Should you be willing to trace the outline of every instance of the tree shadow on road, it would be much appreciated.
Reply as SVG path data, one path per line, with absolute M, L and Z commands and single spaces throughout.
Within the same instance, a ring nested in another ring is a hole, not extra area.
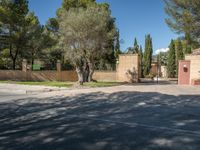
M 4 103 L 0 103 L 0 150 L 83 150 L 150 150 L 159 149 L 186 150 L 191 149 L 196 150 L 200 150 L 200 108 L 200 95 L 183 95 L 177 96 L 158 93 L 134 92 L 128 92 L 124 91 L 110 94 L 100 93 L 81 94 L 71 97 L 56 97 L 39 99 L 33 98 L 16 100 L 11 102 Z

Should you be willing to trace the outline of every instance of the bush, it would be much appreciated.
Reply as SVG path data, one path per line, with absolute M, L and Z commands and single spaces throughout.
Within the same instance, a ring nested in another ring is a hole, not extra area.
M 145 78 L 154 79 L 152 78 L 156 77 L 156 75 L 151 73 L 150 74 L 145 76 Z

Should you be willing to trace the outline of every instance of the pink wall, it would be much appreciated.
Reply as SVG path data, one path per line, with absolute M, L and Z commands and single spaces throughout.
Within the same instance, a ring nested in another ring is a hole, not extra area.
M 189 85 L 190 83 L 190 61 L 182 60 L 180 61 L 179 62 L 179 67 L 178 80 L 178 84 L 181 85 Z

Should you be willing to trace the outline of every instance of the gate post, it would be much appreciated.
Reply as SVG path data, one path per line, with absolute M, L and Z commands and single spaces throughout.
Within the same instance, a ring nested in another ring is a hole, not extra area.
M 56 63 L 57 71 L 57 79 L 58 81 L 62 81 L 62 74 L 61 65 L 61 61 L 59 60 L 57 60 L 57 65 Z

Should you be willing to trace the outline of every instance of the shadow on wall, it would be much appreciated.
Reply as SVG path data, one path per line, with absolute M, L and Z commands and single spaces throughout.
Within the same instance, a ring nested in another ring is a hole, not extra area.
M 127 78 L 128 78 L 129 82 L 133 83 L 137 83 L 138 81 L 138 72 L 135 67 L 131 70 L 129 69 L 126 74 Z
M 134 150 L 153 150 L 157 149 L 184 150 L 192 149 L 195 150 L 200 150 L 200 108 L 200 95 L 193 96 L 185 95 L 176 96 L 157 93 L 152 93 L 128 92 L 127 91 L 110 94 L 100 93 L 82 94 L 72 97 L 56 97 L 41 99 L 29 98 L 31 99 L 21 99 L 5 103 L 0 103 L 0 150 L 34 150 L 32 149 L 42 150 L 46 149 L 51 150 Z

